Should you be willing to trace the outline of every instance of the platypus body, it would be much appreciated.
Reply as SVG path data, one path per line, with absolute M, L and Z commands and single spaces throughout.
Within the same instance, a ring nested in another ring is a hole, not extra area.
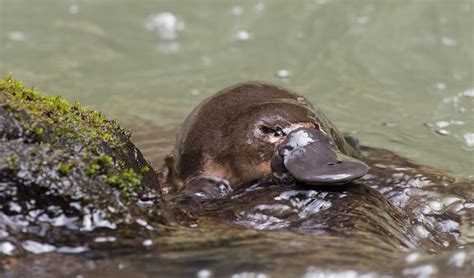
M 203 199 L 212 199 L 224 197 L 233 191 L 255 182 L 269 182 L 287 183 L 295 181 L 313 185 L 331 185 L 342 184 L 355 180 L 368 172 L 368 166 L 358 159 L 359 153 L 353 146 L 349 144 L 336 128 L 321 111 L 316 108 L 303 97 L 284 88 L 261 82 L 245 82 L 224 89 L 205 100 L 192 111 L 185 121 L 177 138 L 175 147 L 162 171 L 167 176 L 166 183 L 177 190 L 183 190 L 187 196 Z

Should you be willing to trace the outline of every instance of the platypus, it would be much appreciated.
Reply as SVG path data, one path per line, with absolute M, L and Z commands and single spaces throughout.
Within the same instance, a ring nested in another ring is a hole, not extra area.
M 223 89 L 205 100 L 194 109 L 186 119 L 178 135 L 175 147 L 166 160 L 166 164 L 162 171 L 167 177 L 165 182 L 177 190 L 184 190 L 186 195 L 204 199 L 220 198 L 237 189 L 255 182 L 275 181 L 285 183 L 294 181 L 314 185 L 330 185 L 347 183 L 363 176 L 368 170 L 368 166 L 359 159 L 359 153 L 341 134 L 323 113 L 301 96 L 287 89 L 262 82 L 253 81 L 242 83 Z

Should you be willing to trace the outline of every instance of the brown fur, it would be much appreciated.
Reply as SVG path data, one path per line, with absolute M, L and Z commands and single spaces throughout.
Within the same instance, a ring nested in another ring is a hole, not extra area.
M 331 124 L 324 114 L 300 96 L 284 88 L 260 82 L 246 82 L 229 87 L 206 99 L 192 111 L 185 121 L 178 136 L 175 148 L 168 164 L 169 173 L 168 178 L 177 188 L 186 187 L 186 180 L 203 174 L 220 177 L 228 180 L 234 189 L 248 183 L 271 175 L 270 160 L 275 151 L 275 144 L 271 144 L 256 135 L 258 126 L 262 123 L 287 127 L 292 124 L 313 125 L 330 135 L 341 151 L 349 155 L 356 156 L 357 152 L 352 147 L 348 145 L 332 123 Z

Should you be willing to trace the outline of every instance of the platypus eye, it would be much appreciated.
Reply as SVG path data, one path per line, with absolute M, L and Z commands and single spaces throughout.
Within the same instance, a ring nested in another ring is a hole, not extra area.
M 270 134 L 275 132 L 275 130 L 269 127 L 265 126 L 261 125 L 263 126 L 259 126 L 260 133 L 261 131 L 264 134 Z
M 275 128 L 273 128 L 265 126 L 260 126 L 259 129 L 263 134 L 270 134 L 275 137 L 281 137 L 286 135 L 284 131 L 279 127 Z

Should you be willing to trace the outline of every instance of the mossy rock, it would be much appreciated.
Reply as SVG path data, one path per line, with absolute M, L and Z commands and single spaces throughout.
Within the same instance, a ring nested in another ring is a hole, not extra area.
M 22 255 L 25 251 L 38 252 L 53 249 L 75 252 L 89 249 L 106 241 L 112 244 L 134 244 L 150 233 L 157 234 L 162 233 L 173 218 L 162 199 L 157 174 L 130 140 L 130 133 L 117 122 L 108 120 L 100 113 L 76 104 L 71 104 L 60 97 L 46 97 L 34 89 L 26 88 L 18 81 L 8 77 L 0 81 L 0 257 L 7 255 Z

